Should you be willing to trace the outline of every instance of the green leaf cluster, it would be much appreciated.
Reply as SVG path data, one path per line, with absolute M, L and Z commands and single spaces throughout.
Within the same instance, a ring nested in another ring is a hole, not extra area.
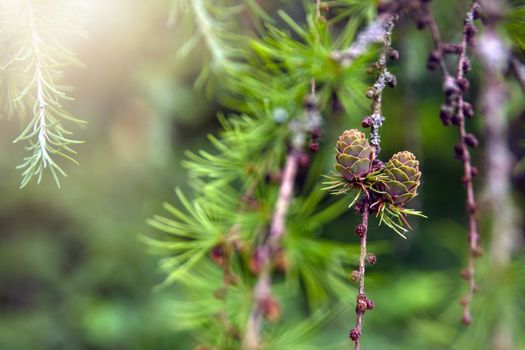
M 368 52 L 346 68 L 341 66 L 331 58 L 332 51 L 345 49 L 352 41 L 359 26 L 365 19 L 363 12 L 349 11 L 356 16 L 342 26 L 316 19 L 314 7 L 308 6 L 306 20 L 298 21 L 283 11 L 278 11 L 278 20 L 285 22 L 285 30 L 278 26 L 257 7 L 225 7 L 233 11 L 249 11 L 261 24 L 257 38 L 238 35 L 222 36 L 229 18 L 216 18 L 212 15 L 227 5 L 202 1 L 193 2 L 185 9 L 192 12 L 197 37 L 207 45 L 210 60 L 221 63 L 223 68 L 215 72 L 224 88 L 221 98 L 225 105 L 239 111 L 240 115 L 218 115 L 223 129 L 217 136 L 208 136 L 213 149 L 186 153 L 187 159 L 183 164 L 188 170 L 192 194 L 188 196 L 177 190 L 178 205 L 164 204 L 168 216 L 155 216 L 149 222 L 158 232 L 142 237 L 152 251 L 163 255 L 160 265 L 167 275 L 166 283 L 176 282 L 187 294 L 189 298 L 174 302 L 174 320 L 179 327 L 196 335 L 197 343 L 216 349 L 234 349 L 239 347 L 253 302 L 253 289 L 258 277 L 250 268 L 258 245 L 268 231 L 279 191 L 279 175 L 295 132 L 292 125 L 305 119 L 304 97 L 309 94 L 312 79 L 316 80 L 321 114 L 333 113 L 332 102 L 334 94 L 340 95 L 344 105 L 351 111 L 363 107 L 366 67 L 372 56 Z M 319 179 L 327 165 L 321 158 L 313 160 L 308 168 L 300 168 L 296 188 L 286 220 L 286 231 L 281 243 L 280 266 L 275 266 L 272 291 L 284 308 L 282 320 L 264 326 L 263 335 L 265 347 L 279 349 L 311 349 L 316 341 L 307 341 L 335 313 L 326 311 L 337 305 L 351 303 L 351 286 L 348 281 L 348 267 L 358 259 L 359 247 L 323 238 L 323 226 L 347 212 L 347 205 L 343 199 L 335 200 L 322 191 Z M 303 298 L 313 310 L 320 310 L 307 317 L 299 312 Z M 225 282 L 225 277 L 234 275 L 235 283 Z M 344 9 L 343 2 L 338 2 L 339 8 Z

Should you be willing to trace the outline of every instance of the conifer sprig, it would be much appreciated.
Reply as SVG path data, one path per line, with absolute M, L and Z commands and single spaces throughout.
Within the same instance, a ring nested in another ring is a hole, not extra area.
M 330 19 L 322 20 L 310 7 L 305 24 L 299 23 L 283 12 L 279 14 L 291 30 L 281 30 L 267 22 L 265 34 L 250 42 L 250 48 L 239 66 L 242 80 L 223 69 L 220 73 L 228 92 L 224 98 L 226 104 L 250 115 L 220 117 L 224 130 L 216 137 L 210 136 L 214 151 L 189 153 L 185 166 L 189 169 L 194 200 L 181 199 L 186 212 L 178 212 L 171 207 L 172 218 L 156 218 L 150 223 L 165 233 L 146 240 L 152 248 L 167 255 L 162 266 L 169 274 L 167 283 L 174 281 L 184 284 L 191 278 L 194 282 L 192 289 L 206 285 L 205 274 L 197 273 L 201 267 L 213 261 L 222 277 L 211 290 L 220 301 L 209 300 L 200 310 L 189 310 L 186 316 L 194 320 L 203 320 L 203 314 L 220 313 L 219 325 L 199 343 L 203 346 L 222 349 L 263 346 L 269 349 L 284 343 L 291 349 L 309 348 L 295 337 L 269 330 L 285 327 L 299 335 L 306 328 L 304 321 L 289 329 L 290 315 L 285 314 L 278 324 L 263 321 L 274 321 L 281 316 L 279 306 L 288 291 L 303 291 L 310 306 L 316 309 L 322 308 L 335 298 L 343 299 L 350 292 L 344 267 L 357 257 L 357 248 L 352 245 L 320 239 L 317 234 L 324 224 L 345 212 L 344 200 L 333 201 L 321 191 L 315 180 L 321 172 L 320 165 L 311 164 L 307 152 L 315 153 L 320 147 L 321 109 L 330 109 L 332 94 L 356 90 L 363 85 L 361 79 L 367 59 L 366 50 L 350 65 L 343 67 L 333 62 L 332 52 L 346 47 L 352 41 L 358 19 L 352 20 L 336 38 L 329 28 Z M 307 175 L 309 180 L 304 184 L 296 179 L 298 173 Z M 207 327 L 209 323 L 194 323 L 194 329 Z M 224 283 L 232 275 L 236 276 L 234 284 Z M 344 102 L 350 107 L 356 99 L 352 97 Z M 320 327 L 320 322 L 314 322 L 308 327 Z M 235 330 L 234 334 L 226 335 L 227 329 Z M 245 292 L 244 297 L 239 296 L 240 289 Z M 308 89 L 313 93 L 304 98 Z
M 34 112 L 28 124 L 14 142 L 28 142 L 27 150 L 31 153 L 17 168 L 22 171 L 21 187 L 26 186 L 33 177 L 40 183 L 46 169 L 51 173 L 56 183 L 60 188 L 59 175 L 67 176 L 56 160 L 56 156 L 61 156 L 75 163 L 77 162 L 71 157 L 76 153 L 71 146 L 81 143 L 71 137 L 71 132 L 65 128 L 64 123 L 81 124 L 85 123 L 74 117 L 62 107 L 62 102 L 71 99 L 58 83 L 63 74 L 62 69 L 65 65 L 78 62 L 73 53 L 63 46 L 60 39 L 64 25 L 69 24 L 71 16 L 65 12 L 68 6 L 56 1 L 43 1 L 39 2 L 19 0 L 2 5 L 2 15 L 3 39 L 11 50 L 7 60 L 2 66 L 3 74 L 8 74 L 4 78 L 8 83 L 6 95 L 7 108 L 12 114 L 16 109 L 21 115 L 24 107 Z M 9 84 L 9 74 L 19 75 Z M 79 33 L 78 27 L 74 26 L 67 29 Z

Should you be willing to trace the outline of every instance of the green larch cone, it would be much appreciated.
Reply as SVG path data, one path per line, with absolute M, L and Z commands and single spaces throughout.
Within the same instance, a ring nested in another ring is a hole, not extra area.
M 351 129 L 343 132 L 343 134 L 338 139 L 336 147 L 336 160 L 335 169 L 341 174 L 343 178 L 349 181 L 354 181 L 364 178 L 372 169 L 372 163 L 375 157 L 374 149 L 369 144 L 364 133 L 356 129 Z
M 393 155 L 384 168 L 384 172 L 385 180 L 383 181 L 384 187 L 384 195 L 388 202 L 401 206 L 405 204 L 417 195 L 417 191 L 420 181 L 421 173 L 419 169 L 419 163 L 412 152 L 404 151 Z

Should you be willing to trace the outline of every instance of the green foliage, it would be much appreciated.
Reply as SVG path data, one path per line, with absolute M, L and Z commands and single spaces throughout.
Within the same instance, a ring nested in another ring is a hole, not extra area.
M 331 100 L 334 93 L 352 97 L 343 102 L 354 110 L 359 107 L 365 86 L 362 80 L 368 56 L 358 58 L 351 66 L 342 67 L 330 57 L 333 51 L 345 49 L 351 43 L 362 17 L 356 16 L 338 31 L 332 31 L 329 24 L 315 18 L 315 9 L 309 6 L 306 23 L 298 22 L 283 11 L 277 12 L 286 27 L 282 30 L 260 11 L 252 11 L 265 26 L 259 38 L 251 38 L 245 47 L 246 36 L 225 36 L 221 33 L 231 33 L 232 26 L 223 27 L 226 17 L 212 19 L 212 14 L 225 8 L 199 1 L 191 4 L 196 27 L 189 46 L 196 45 L 197 40 L 203 39 L 210 54 L 210 68 L 215 69 L 226 89 L 222 96 L 224 104 L 244 113 L 239 116 L 218 116 L 223 129 L 218 136 L 208 136 L 214 151 L 186 152 L 187 160 L 182 163 L 189 171 L 193 199 L 188 199 L 179 189 L 176 194 L 185 211 L 166 204 L 170 217 L 154 217 L 149 223 L 160 232 L 143 238 L 152 250 L 165 255 L 160 264 L 168 276 L 165 285 L 175 281 L 193 295 L 200 295 L 198 305 L 187 305 L 185 301 L 175 302 L 177 324 L 197 335 L 201 344 L 226 349 L 237 348 L 246 330 L 247 318 L 253 303 L 253 289 L 258 276 L 252 270 L 258 247 L 271 222 L 280 184 L 274 178 L 279 174 L 287 153 L 287 146 L 294 137 L 307 138 L 294 126 L 309 119 L 301 101 L 309 93 L 311 79 L 317 80 L 321 111 L 331 112 Z M 347 204 L 342 200 L 335 201 L 320 189 L 319 176 L 326 165 L 323 161 L 312 164 L 307 173 L 307 180 L 298 190 L 286 218 L 286 232 L 282 241 L 281 270 L 274 271 L 276 280 L 272 286 L 273 293 L 280 301 L 296 299 L 298 293 L 304 295 L 312 310 L 329 308 L 342 299 L 348 303 L 347 296 L 351 291 L 346 268 L 358 258 L 358 247 L 320 237 L 323 226 L 347 212 Z M 286 307 L 284 319 L 273 325 L 266 325 L 263 337 L 268 348 L 310 349 L 314 346 L 307 339 L 327 321 L 327 313 L 316 313 L 301 322 L 291 322 L 295 307 Z M 231 274 L 236 277 L 233 286 L 222 279 Z M 228 7 L 230 16 L 242 8 Z M 225 331 L 225 327 L 232 329 L 239 339 Z M 226 293 L 225 297 L 217 298 L 217 293 Z
M 309 12 L 306 27 L 302 25 L 282 11 L 276 13 L 285 24 L 284 28 L 268 23 L 260 39 L 252 39 L 250 45 L 255 55 L 250 55 L 247 63 L 249 67 L 241 72 L 244 79 L 233 78 L 228 80 L 229 90 L 235 92 L 233 96 L 227 96 L 225 102 L 227 106 L 235 107 L 251 113 L 269 106 L 273 108 L 285 108 L 292 114 L 296 113 L 312 79 L 324 88 L 318 93 L 324 106 L 328 105 L 334 91 L 338 93 L 342 102 L 350 111 L 365 105 L 362 91 L 367 88 L 363 82 L 368 56 L 361 57 L 349 67 L 343 68 L 331 58 L 334 51 L 346 48 L 351 42 L 362 19 L 357 16 L 349 20 L 341 31 L 334 33 L 329 24 L 316 20 L 313 12 Z
M 71 132 L 65 128 L 65 123 L 83 124 L 84 122 L 72 116 L 62 105 L 64 101 L 72 99 L 66 94 L 67 88 L 60 85 L 64 66 L 73 63 L 78 64 L 74 54 L 61 43 L 64 35 L 78 34 L 79 30 L 69 9 L 71 6 L 61 1 L 2 1 L 0 24 L 1 28 L 0 41 L 3 47 L 7 48 L 6 59 L 2 64 L 0 73 L 2 84 L 5 88 L 2 98 L 4 113 L 8 115 L 16 113 L 22 115 L 30 115 L 28 124 L 14 142 L 25 142 L 29 144 L 26 148 L 30 153 L 18 167 L 22 172 L 21 187 L 25 187 L 34 176 L 39 184 L 45 171 L 50 171 L 57 185 L 60 186 L 58 175 L 67 175 L 55 159 L 58 155 L 76 163 L 71 155 L 76 153 L 71 146 L 80 142 L 71 137 Z
M 334 168 L 334 140 L 345 128 L 356 127 L 369 108 L 363 93 L 374 77 L 364 75 L 369 62 L 378 58 L 373 46 L 349 67 L 340 67 L 330 59 L 329 50 L 342 50 L 355 40 L 354 33 L 339 41 L 343 28 L 358 33 L 375 13 L 376 1 L 327 1 L 326 24 L 307 25 L 302 5 L 315 1 L 267 0 L 204 1 L 211 20 L 239 36 L 230 41 L 221 40 L 222 49 L 243 48 L 243 55 L 230 57 L 239 73 L 231 74 L 211 63 L 213 58 L 195 22 L 189 0 L 175 13 L 172 31 L 164 27 L 168 1 L 56 1 L 63 5 L 89 3 L 87 28 L 91 39 L 73 44 L 88 68 L 75 73 L 75 85 L 82 86 L 83 103 L 75 105 L 77 115 L 90 115 L 89 141 L 75 159 L 88 166 L 68 168 L 67 191 L 55 191 L 52 181 L 18 191 L 9 184 L 17 181 L 11 165 L 23 158 L 7 144 L 19 121 L 14 117 L 1 128 L 2 197 L 0 201 L 0 349 L 63 349 L 194 349 L 195 344 L 206 344 L 208 349 L 239 349 L 257 278 L 248 268 L 260 236 L 266 232 L 274 208 L 288 142 L 294 133 L 288 125 L 305 117 L 302 99 L 310 90 L 310 74 L 316 74 L 319 103 L 324 120 L 319 153 L 310 154 L 310 168 L 300 168 L 282 244 L 286 269 L 273 270 L 272 292 L 282 307 L 282 319 L 263 326 L 262 338 L 266 349 L 344 349 L 351 347 L 347 335 L 355 317 L 355 289 L 347 279 L 357 260 L 357 239 L 352 232 L 358 218 L 347 207 L 354 194 L 334 198 L 319 190 L 320 175 Z M 432 45 L 427 31 L 416 31 L 411 19 L 402 17 L 394 34 L 394 46 L 400 50 L 400 62 L 388 67 L 398 78 L 398 86 L 383 96 L 387 120 L 381 131 L 384 159 L 400 149 L 411 149 L 422 163 L 423 185 L 412 205 L 432 215 L 430 220 L 410 220 L 415 232 L 406 240 L 394 239 L 389 229 L 371 216 L 368 249 L 379 258 L 376 265 L 367 265 L 366 292 L 377 307 L 366 315 L 362 348 L 396 350 L 431 349 L 489 350 L 498 320 L 505 322 L 515 349 L 525 348 L 523 337 L 523 244 L 515 242 L 516 257 L 508 271 L 497 271 L 488 267 L 476 272 L 481 287 L 474 304 L 475 320 L 471 327 L 462 327 L 458 321 L 461 308 L 457 300 L 465 289 L 458 272 L 464 264 L 464 191 L 460 183 L 461 169 L 451 150 L 458 133 L 441 126 L 437 114 L 443 99 L 439 74 L 426 72 L 425 59 Z M 0 102 L 3 116 L 32 117 L 33 99 L 27 105 L 16 99 L 26 80 L 18 65 L 10 64 L 0 73 Z M 457 39 L 467 2 L 445 0 L 431 3 L 444 38 Z M 235 234 L 242 236 L 231 264 L 238 282 L 223 289 L 224 268 L 213 260 L 215 248 L 224 248 Z M 155 268 L 158 257 L 144 256 L 144 247 L 135 241 L 135 233 L 145 231 L 143 218 L 159 210 L 162 218 L 152 218 L 153 232 L 143 239 L 162 257 L 160 275 Z M 484 74 L 473 55 L 470 92 L 474 101 Z M 524 104 L 517 84 L 509 84 L 511 116 Z M 523 168 L 517 168 L 513 194 L 523 208 Z M 279 6 L 310 37 L 304 40 L 277 12 Z M 171 286 L 152 287 L 176 271 L 182 272 Z M 195 34 L 198 42 L 183 56 L 177 50 Z M 219 8 L 242 4 L 244 9 L 225 17 Z M 292 55 L 297 63 L 277 53 L 282 47 L 302 51 Z M 487 234 L 483 201 L 480 207 L 480 234 Z M 184 162 L 189 174 L 179 167 L 183 149 L 193 149 Z M 205 90 L 193 88 L 195 78 L 204 70 L 209 72 L 199 81 Z M 481 130 L 483 117 L 466 121 L 472 128 Z M 215 110 L 219 109 L 223 131 L 216 132 Z M 475 185 L 482 191 L 484 169 L 482 165 Z M 273 37 L 263 28 L 274 27 L 285 34 Z M 509 142 L 522 137 L 518 128 L 513 126 Z M 199 257 L 189 267 L 190 254 L 174 260 L 190 250 Z M 477 164 L 484 158 L 480 148 L 472 153 Z M 168 190 L 177 184 L 182 201 Z M 167 199 L 172 203 L 163 211 L 157 203 Z M 3 42 L 4 52 L 12 52 L 11 40 Z M 491 261 L 488 246 L 482 261 Z M 309 44 L 317 50 L 315 56 L 308 53 Z M 521 156 L 521 142 L 512 148 Z M 332 39 L 315 42 L 327 35 Z
M 506 16 L 505 20 L 504 27 L 507 33 L 511 40 L 513 40 L 514 44 L 522 50 L 525 50 L 525 6 L 521 5 L 522 6 L 515 6 L 510 8 Z
M 333 53 L 343 51 L 355 41 L 356 33 L 373 14 L 375 1 L 328 1 L 335 15 L 324 21 L 317 18 L 315 6 L 306 5 L 306 14 L 278 9 L 272 19 L 254 1 L 243 7 L 236 2 L 178 1 L 194 23 L 181 52 L 186 56 L 193 50 L 206 49 L 206 63 L 197 80 L 197 87 L 207 86 L 226 107 L 238 111 L 240 115 L 218 115 L 222 128 L 217 136 L 208 136 L 211 146 L 197 152 L 186 152 L 187 159 L 183 163 L 188 170 L 191 194 L 177 193 L 182 209 L 166 204 L 170 217 L 154 217 L 149 223 L 158 231 L 143 238 L 153 251 L 163 255 L 160 265 L 167 275 L 164 285 L 174 282 L 185 292 L 174 304 L 174 321 L 177 326 L 192 335 L 203 348 L 235 349 L 240 347 L 256 299 L 255 290 L 258 281 L 257 256 L 261 242 L 266 240 L 278 200 L 281 171 L 296 138 L 309 139 L 308 129 L 303 127 L 312 108 L 331 121 L 325 128 L 331 133 L 337 122 L 334 101 L 341 103 L 347 117 L 362 116 L 367 106 L 365 92 L 370 80 L 365 74 L 369 63 L 378 56 L 374 46 L 367 48 L 347 66 L 337 61 Z M 313 157 L 309 167 L 299 167 L 295 190 L 285 220 L 285 232 L 270 267 L 272 296 L 282 305 L 282 319 L 264 322 L 261 335 L 265 349 L 306 349 L 336 346 L 338 342 L 328 338 L 317 344 L 316 337 L 329 321 L 334 306 L 343 310 L 352 302 L 352 287 L 348 282 L 348 267 L 357 261 L 359 246 L 345 243 L 350 225 L 327 233 L 322 229 L 337 220 L 348 210 L 348 200 L 331 198 L 321 190 L 322 175 L 330 165 L 326 160 L 333 150 Z M 377 171 L 370 168 L 358 183 L 337 175 L 329 175 L 325 185 L 339 194 L 351 193 L 357 201 L 362 194 L 374 197 L 372 214 L 403 237 L 408 228 L 407 216 L 423 216 L 419 211 L 405 208 L 405 204 L 416 196 L 420 179 L 419 164 L 411 155 L 409 164 L 394 164 Z M 318 105 L 310 106 L 305 98 L 310 92 L 312 79 L 316 82 Z M 414 299 L 414 309 L 426 309 L 436 304 L 424 299 Z M 249 15 L 254 32 L 235 19 L 242 15 Z M 429 280 L 415 279 L 424 286 L 416 291 L 407 291 L 408 299 L 430 285 Z M 377 252 L 378 246 L 371 243 L 369 247 Z M 304 152 L 304 141 L 298 151 Z M 212 83 L 220 86 L 212 90 Z
M 414 345 L 428 349 L 488 349 L 490 344 L 494 345 L 494 333 L 499 332 L 510 339 L 498 339 L 503 343 L 512 342 L 516 349 L 521 349 L 525 344 L 525 338 L 521 330 L 521 326 L 525 321 L 525 307 L 521 296 L 525 293 L 525 271 L 522 259 L 517 259 L 502 270 L 486 264 L 481 266 L 479 286 L 479 292 L 473 306 L 473 312 L 480 318 L 480 322 L 476 322 L 464 330 L 453 321 L 457 318 L 457 305 L 443 305 L 444 311 L 436 319 L 418 319 L 410 323 L 410 337 Z M 457 299 L 460 293 L 453 293 L 458 295 L 448 296 Z
M 241 15 L 247 8 L 239 4 L 230 4 L 226 1 L 213 2 L 208 0 L 173 0 L 173 5 L 168 24 L 177 28 L 191 28 L 177 54 L 180 59 L 186 56 L 199 45 L 203 45 L 206 49 L 204 57 L 203 68 L 195 82 L 196 88 L 203 88 L 212 75 L 217 76 L 224 74 L 235 74 L 239 69 L 245 53 L 243 42 L 243 37 L 237 34 L 238 25 L 233 19 Z M 260 7 L 251 0 L 249 8 L 262 14 Z

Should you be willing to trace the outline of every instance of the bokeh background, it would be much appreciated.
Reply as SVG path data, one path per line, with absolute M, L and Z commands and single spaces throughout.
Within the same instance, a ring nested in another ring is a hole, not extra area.
M 201 45 L 184 59 L 177 56 L 186 35 L 167 25 L 170 9 L 169 1 L 93 0 L 82 4 L 81 18 L 85 23 L 87 38 L 68 43 L 86 67 L 68 67 L 65 82 L 75 88 L 71 93 L 77 100 L 67 104 L 68 109 L 89 123 L 75 134 L 87 142 L 78 146 L 80 166 L 64 164 L 67 174 L 59 191 L 50 177 L 19 190 L 19 174 L 15 169 L 25 154 L 21 145 L 11 143 L 25 122 L 14 119 L 0 120 L 0 349 L 191 349 L 191 336 L 177 331 L 170 303 L 177 295 L 177 286 L 155 288 L 164 278 L 157 268 L 158 257 L 148 255 L 138 236 L 151 231 L 144 220 L 161 211 L 162 201 L 173 201 L 175 186 L 185 187 L 185 173 L 180 164 L 185 149 L 209 148 L 205 134 L 219 130 L 215 114 L 222 109 L 213 92 L 221 89 L 220 80 L 215 81 L 211 91 L 195 89 L 193 83 L 205 64 Z M 383 229 L 372 227 L 371 237 L 388 245 L 376 266 L 370 270 L 371 281 L 370 294 L 379 309 L 366 317 L 370 349 L 408 349 L 408 331 L 452 303 L 460 314 L 456 297 L 464 287 L 457 273 L 464 262 L 465 222 L 460 163 L 454 160 L 452 146 L 456 141 L 456 130 L 442 127 L 437 114 L 442 99 L 439 74 L 426 75 L 425 63 L 430 46 L 428 33 L 414 33 L 413 27 L 405 26 L 395 37 L 394 47 L 400 48 L 402 59 L 392 69 L 398 76 L 399 88 L 386 91 L 384 104 L 388 107 L 388 118 L 383 135 L 385 155 L 405 147 L 412 150 L 423 163 L 422 193 L 417 204 L 430 218 L 416 223 L 415 231 L 408 240 L 402 240 Z M 517 159 L 524 155 L 525 105 L 517 84 L 511 83 L 511 102 L 508 109 L 513 132 L 509 141 Z M 454 35 L 452 30 L 461 20 L 461 12 L 443 6 L 437 15 L 446 35 Z M 520 216 L 523 211 L 525 175 L 516 171 L 514 193 Z M 324 230 L 342 232 L 341 227 L 352 227 L 355 217 L 350 213 Z M 423 336 L 447 337 L 451 330 L 444 327 Z M 282 1 L 259 1 L 270 11 Z M 478 91 L 479 68 L 473 79 L 472 96 Z M 300 15 L 292 0 L 287 9 Z M 482 126 L 478 119 L 472 126 L 480 132 Z M 338 239 L 354 241 L 355 237 L 349 234 Z M 348 116 L 358 124 L 362 115 Z M 476 162 L 482 162 L 481 154 L 475 152 Z M 482 180 L 476 185 L 483 194 Z

